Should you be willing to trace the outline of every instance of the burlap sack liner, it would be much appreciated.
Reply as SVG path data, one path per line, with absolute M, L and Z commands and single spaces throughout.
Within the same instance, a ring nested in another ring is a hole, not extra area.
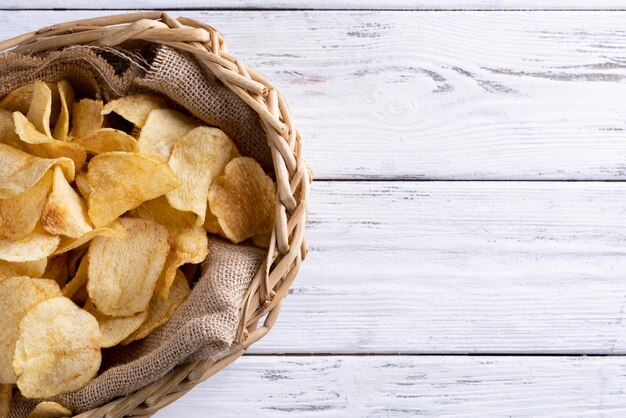
M 116 398 L 130 394 L 161 378 L 178 365 L 191 361 L 210 358 L 218 360 L 227 354 L 236 337 L 241 314 L 240 309 L 243 296 L 266 256 L 266 252 L 254 247 L 230 244 L 211 237 L 209 244 L 210 255 L 203 265 L 200 277 L 187 301 L 180 307 L 170 321 L 145 339 L 127 346 L 103 350 L 103 363 L 100 374 L 86 386 L 78 391 L 50 399 L 69 407 L 76 414 L 95 408 Z M 17 88 L 38 79 L 54 82 L 66 78 L 76 87 L 78 96 L 97 97 L 109 100 L 137 91 L 156 91 L 205 122 L 223 129 L 236 143 L 243 155 L 249 155 L 260 161 L 267 170 L 271 169 L 271 159 L 265 136 L 257 115 L 233 93 L 202 69 L 192 58 L 167 47 L 158 47 L 149 63 L 141 55 L 76 46 L 42 56 L 27 56 L 12 54 L 0 55 L 0 97 Z M 29 400 L 16 393 L 11 410 L 11 418 L 26 417 L 40 400 Z

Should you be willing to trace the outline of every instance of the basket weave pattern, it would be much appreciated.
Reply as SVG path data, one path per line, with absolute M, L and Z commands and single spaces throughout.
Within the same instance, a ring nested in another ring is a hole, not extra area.
M 301 141 L 286 104 L 279 92 L 269 81 L 230 55 L 219 32 L 207 24 L 188 18 L 174 18 L 163 12 L 141 12 L 88 19 L 53 25 L 0 43 L 0 50 L 26 54 L 58 50 L 71 45 L 91 45 L 101 47 L 121 47 L 133 41 L 145 41 L 164 45 L 192 54 L 196 60 L 221 81 L 257 113 L 266 132 L 277 183 L 277 201 L 274 227 L 267 258 L 257 273 L 245 295 L 242 306 L 242 318 L 235 343 L 227 356 L 218 361 L 210 360 L 195 361 L 179 367 L 157 381 L 132 394 L 77 416 L 82 417 L 97 417 L 150 416 L 182 396 L 196 385 L 212 376 L 244 354 L 247 348 L 267 334 L 276 321 L 282 304 L 307 252 L 307 248 L 304 235 L 311 173 L 301 154 Z

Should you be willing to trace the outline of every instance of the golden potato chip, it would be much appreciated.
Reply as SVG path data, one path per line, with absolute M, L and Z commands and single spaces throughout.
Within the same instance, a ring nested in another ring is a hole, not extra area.
M 52 92 L 49 86 L 45 82 L 38 80 L 34 82 L 32 100 L 27 115 L 28 119 L 39 132 L 44 134 L 50 138 L 52 135 L 50 129 L 50 119 L 52 108 Z
M 168 233 L 165 227 L 148 220 L 133 218 L 120 218 L 121 223 L 128 229 L 128 236 L 125 240 L 98 236 L 92 242 L 88 253 L 89 261 L 87 290 L 91 300 L 103 314 L 111 316 L 131 316 L 146 311 L 156 285 L 157 280 L 164 266 L 169 249 Z
M 97 236 L 103 236 L 113 238 L 125 238 L 127 235 L 127 231 L 118 219 L 116 219 L 107 226 L 91 230 L 77 239 L 66 237 L 61 238 L 60 244 L 54 253 L 54 255 L 60 254 L 77 248 L 87 243 Z
M 51 158 L 67 157 L 74 160 L 75 170 L 79 170 L 84 164 L 86 160 L 86 153 L 84 149 L 81 145 L 57 140 L 38 131 L 36 128 L 25 116 L 18 112 L 13 112 L 15 128 L 20 140 L 26 143 L 25 148 L 27 152 L 38 157 Z
M 223 232 L 216 216 L 212 213 L 207 204 L 207 210 L 206 210 L 204 226 L 205 230 L 210 233 L 218 235 L 223 236 Z
M 58 256 L 51 257 L 42 276 L 40 277 L 47 279 L 53 280 L 61 287 L 65 286 L 69 277 L 69 272 L 67 264 L 67 254 L 62 254 Z
M 79 267 L 74 277 L 64 286 L 62 290 L 63 296 L 71 299 L 87 284 L 88 278 L 88 271 L 89 259 L 87 255 L 82 259 Z
M 0 281 L 8 278 L 20 276 L 27 276 L 35 278 L 39 278 L 42 277 L 47 266 L 47 257 L 40 260 L 25 262 L 7 262 L 0 259 Z
M 52 189 L 46 201 L 41 214 L 41 224 L 44 229 L 51 234 L 62 235 L 72 238 L 79 238 L 93 230 L 88 220 L 87 207 L 84 201 L 74 190 L 67 181 L 61 169 L 57 166 L 54 171 L 54 179 Z
M 141 129 L 138 140 L 141 154 L 157 157 L 166 162 L 168 161 L 172 150 L 176 142 L 186 133 L 198 125 L 191 118 L 173 109 L 155 109 L 150 112 L 143 128 Z
M 70 83 L 66 80 L 60 80 L 57 84 L 60 101 L 60 110 L 53 133 L 53 137 L 58 140 L 65 141 L 68 139 L 70 115 L 71 109 L 74 99 L 74 91 Z
M 89 162 L 87 178 L 91 192 L 88 199 L 88 213 L 93 224 L 97 227 L 106 225 L 126 212 L 139 206 L 142 202 L 156 198 L 180 186 L 180 182 L 168 166 L 157 158 L 132 153 L 112 152 L 97 155 Z
M 49 234 L 38 224 L 29 236 L 16 241 L 12 241 L 7 239 L 0 239 L 0 260 L 12 262 L 23 262 L 39 260 L 52 255 L 58 247 L 60 242 L 60 237 Z
M 71 417 L 73 412 L 69 409 L 55 402 L 48 401 L 44 401 L 39 403 L 35 408 L 28 416 L 27 418 L 58 418 Z
M 148 312 L 142 312 L 132 316 L 126 317 L 114 317 L 105 315 L 99 312 L 92 302 L 88 301 L 84 308 L 88 312 L 92 314 L 98 321 L 103 338 L 102 347 L 107 348 L 115 346 L 128 337 L 142 325 L 146 320 L 148 316 Z
M 69 275 L 73 277 L 75 275 L 79 265 L 83 257 L 88 251 L 88 243 L 73 250 L 67 251 L 67 262 Z
M 136 139 L 122 131 L 110 128 L 102 128 L 92 132 L 90 135 L 83 137 L 75 137 L 72 142 L 79 144 L 84 147 L 86 151 L 92 154 L 97 154 L 118 151 L 139 153 L 139 146 Z
M 75 172 L 73 160 L 66 158 L 50 159 L 46 159 L 35 157 L 4 144 L 0 144 L 0 199 L 7 199 L 18 195 L 29 189 L 39 181 L 52 166 L 61 166 L 68 181 L 73 181 Z
M 10 240 L 15 241 L 26 238 L 34 229 L 41 216 L 46 200 L 46 198 L 52 186 L 53 172 L 49 170 L 35 185 L 28 190 L 16 196 L 6 199 L 0 199 L 0 238 L 6 238 Z M 59 171 L 62 178 L 64 175 L 60 167 L 56 167 Z
M 23 318 L 20 324 L 13 365 L 13 370 L 17 377 L 17 386 L 25 398 L 44 398 L 74 391 L 82 387 L 96 375 L 101 363 L 101 355 L 100 346 L 102 338 L 97 321 L 91 314 L 79 308 L 70 300 L 64 297 L 55 297 L 44 301 L 32 308 Z
M 99 100 L 84 99 L 74 103 L 72 109 L 72 128 L 70 132 L 70 136 L 77 137 L 81 137 L 89 135 L 94 131 L 102 127 L 103 123 L 103 116 L 101 113 L 103 109 L 103 102 Z
M 211 184 L 216 177 L 222 174 L 226 165 L 231 159 L 231 155 L 235 146 L 231 140 L 220 129 L 202 126 L 193 129 L 184 134 L 173 147 L 168 164 L 181 182 L 181 186 L 166 194 L 167 199 L 172 207 L 179 210 L 193 212 L 198 216 L 196 224 L 201 227 L 204 223 L 208 197 L 208 191 Z
M 228 163 L 223 174 L 215 179 L 210 189 L 209 196 L 210 210 L 218 219 L 220 225 L 227 238 L 236 244 L 256 235 L 270 233 L 274 222 L 275 202 L 275 186 L 271 178 L 266 175 L 258 162 L 248 157 L 238 157 Z
M 86 173 L 85 171 L 80 171 L 76 173 L 75 180 L 75 184 L 83 198 L 87 199 L 88 198 L 91 191 L 90 190 L 89 184 L 87 180 Z
M 0 342 L 0 383 L 7 384 L 16 384 L 16 377 L 11 366 L 19 331 L 19 324 L 25 314 L 34 306 L 45 300 L 60 295 L 60 289 L 56 282 L 46 279 L 35 279 L 27 277 L 14 277 L 0 281 L 0 333 L 1 337 Z
M 163 196 L 149 201 L 145 202 L 134 211 L 135 216 L 156 222 L 166 227 L 171 237 L 171 248 L 166 261 L 165 266 L 157 282 L 156 291 L 163 299 L 168 297 L 169 289 L 174 279 L 177 267 L 187 263 L 200 263 L 208 256 L 208 240 L 205 232 L 202 227 L 198 227 L 194 225 L 196 217 L 193 213 L 179 211 L 171 207 Z
M 15 125 L 13 120 L 13 116 L 12 112 L 0 108 L 0 142 L 4 144 L 9 145 L 21 151 L 25 151 L 25 145 L 21 141 L 15 130 Z
M 113 112 L 119 115 L 128 121 L 141 128 L 145 125 L 147 119 L 149 114 L 152 110 L 166 107 L 166 103 L 161 97 L 149 94 L 136 94 L 123 97 L 109 102 L 105 105 L 102 113 L 105 115 Z
M 171 288 L 169 298 L 165 300 L 155 295 L 151 300 L 149 305 L 148 316 L 144 323 L 126 339 L 121 342 L 122 345 L 127 345 L 134 341 L 144 338 L 158 328 L 166 323 L 174 314 L 176 310 L 188 297 L 190 293 L 190 289 L 187 279 L 181 271 L 177 270 L 175 275 L 175 279 Z
M 9 93 L 0 100 L 0 108 L 5 109 L 11 112 L 18 111 L 24 114 L 28 113 L 33 96 L 34 86 L 32 83 L 21 87 Z
M 0 417 L 4 418 L 8 418 L 10 413 L 12 396 L 13 389 L 13 385 L 8 385 L 0 384 Z
M 261 248 L 268 249 L 270 245 L 271 241 L 271 233 L 259 235 L 252 237 L 252 242 L 253 240 L 254 245 Z

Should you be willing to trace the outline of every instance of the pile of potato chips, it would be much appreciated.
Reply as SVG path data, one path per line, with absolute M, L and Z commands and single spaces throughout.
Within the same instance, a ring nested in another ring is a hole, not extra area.
M 44 398 L 77 390 L 97 375 L 101 361 L 101 349 L 140 340 L 165 323 L 190 294 L 190 281 L 181 270 L 182 266 L 202 262 L 208 256 L 207 233 L 216 234 L 237 243 L 250 239 L 257 243 L 268 242 L 275 211 L 275 185 L 254 159 L 240 156 L 234 143 L 219 129 L 207 126 L 178 111 L 168 108 L 161 97 L 145 94 L 132 95 L 107 103 L 89 98 L 77 99 L 70 83 L 64 80 L 57 83 L 36 82 L 12 92 L 0 100 L 0 312 L 0 417 L 8 410 L 14 384 L 26 398 Z M 52 402 L 42 402 L 31 416 L 69 416 L 72 412 Z

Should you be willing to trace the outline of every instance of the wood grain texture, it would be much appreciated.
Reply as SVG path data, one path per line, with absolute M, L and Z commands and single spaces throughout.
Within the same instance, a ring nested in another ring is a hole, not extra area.
M 254 353 L 626 353 L 625 311 L 626 307 L 626 184 L 594 182 L 391 182 L 322 182 L 313 184 L 308 239 L 311 251 L 283 307 L 280 319 L 271 333 L 252 348 Z
M 213 24 L 223 31 L 231 51 L 277 84 L 289 102 L 304 139 L 305 151 L 315 169 L 316 179 L 347 178 L 458 179 L 626 179 L 626 141 L 624 135 L 626 112 L 626 33 L 623 29 L 626 12 L 364 12 L 240 11 L 219 12 L 177 11 L 176 15 L 188 15 Z M 103 14 L 99 12 L 76 12 L 24 11 L 0 13 L 0 37 L 4 38 L 56 22 Z
M 106 4 L 94 2 L 90 0 L 40 0 L 28 2 L 17 0 L 10 0 L 2 2 L 1 9 L 40 9 L 44 8 L 81 9 L 96 9 L 100 10 L 113 9 L 167 9 L 178 8 L 211 9 L 215 8 L 236 9 L 311 9 L 334 10 L 369 9 L 378 10 L 485 10 L 613 10 L 626 8 L 626 0 L 594 0 L 593 2 L 580 0 L 543 0 L 537 3 L 530 0 L 387 0 L 283 0 L 185 0 L 173 2 L 169 0 L 136 0 L 131 3 L 121 0 L 109 0 Z
M 625 383 L 626 379 L 626 358 L 518 357 L 402 357 L 253 357 L 247 356 L 198 387 L 170 407 L 164 409 L 155 416 L 160 418 L 215 417 L 398 417 L 539 417 L 617 417 L 626 415 Z

